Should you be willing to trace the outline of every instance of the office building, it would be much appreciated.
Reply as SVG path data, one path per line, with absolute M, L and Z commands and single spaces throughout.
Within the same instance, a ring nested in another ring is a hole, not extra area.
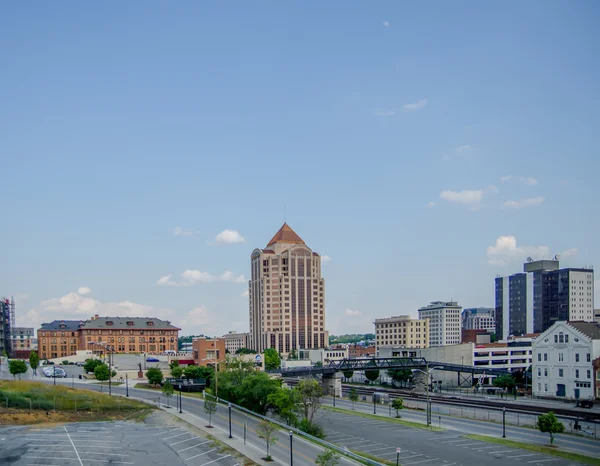
M 192 341 L 192 350 L 194 363 L 199 366 L 210 367 L 216 367 L 218 363 L 226 360 L 226 340 L 223 338 L 214 338 L 214 339 L 204 337 L 200 338 L 194 338 Z M 218 368 L 220 371 L 222 368 Z
M 532 365 L 533 377 L 532 389 L 534 396 L 553 397 L 565 399 L 579 399 L 583 400 L 594 399 L 594 361 L 600 357 L 600 325 L 590 322 L 561 322 L 556 323 L 533 341 L 533 361 Z
M 20 327 L 13 327 L 11 330 L 11 344 L 13 351 L 20 350 L 29 350 L 33 349 L 33 344 L 35 340 L 35 335 L 34 328 Z
M 461 313 L 462 307 L 458 303 L 453 301 L 448 302 L 436 301 L 428 305 L 420 308 L 418 311 L 420 320 L 429 319 L 429 328 L 428 347 L 436 347 L 459 344 L 461 340 Z
M 249 299 L 250 347 L 259 353 L 268 348 L 274 348 L 279 352 L 285 354 L 302 349 L 325 348 L 328 344 L 328 333 L 325 329 L 325 282 L 321 274 L 321 256 L 311 250 L 305 243 L 285 222 L 264 249 L 255 249 L 251 256 L 251 279 L 249 283 Z
M 430 323 L 429 319 L 419 320 L 406 315 L 388 317 L 374 320 L 376 340 L 376 353 L 378 354 L 379 349 L 383 347 L 398 347 L 427 348 L 429 345 L 429 327 Z
M 0 301 L 0 354 L 6 353 L 9 357 L 12 356 L 11 341 L 11 302 L 6 298 L 1 298 Z
M 136 317 L 100 317 L 96 315 L 87 320 L 56 320 L 49 323 L 43 323 L 41 328 L 37 330 L 38 340 L 38 350 L 40 359 L 51 359 L 71 356 L 82 350 L 90 351 L 95 354 L 105 354 L 108 348 L 116 353 L 161 353 L 167 351 L 177 351 L 177 342 L 179 329 L 170 323 L 156 318 Z
M 231 354 L 235 354 L 239 349 L 244 348 L 249 349 L 250 344 L 249 343 L 250 338 L 249 333 L 238 333 L 230 331 L 222 337 L 225 341 L 225 349 Z
M 543 332 L 559 321 L 579 321 L 590 322 L 594 321 L 594 276 L 592 268 L 571 268 L 559 269 L 559 260 L 545 260 L 535 261 L 531 260 L 524 264 L 524 272 L 504 277 L 497 277 L 495 281 L 495 299 L 496 335 L 504 340 L 510 335 L 521 335 L 526 333 Z
M 490 332 L 495 332 L 495 308 L 482 307 L 478 308 L 470 308 L 462 310 L 462 330 L 484 330 Z

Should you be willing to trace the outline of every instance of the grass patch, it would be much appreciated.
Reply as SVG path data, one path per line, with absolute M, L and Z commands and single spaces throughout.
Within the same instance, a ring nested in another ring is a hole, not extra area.
M 410 421 L 406 421 L 401 419 L 379 416 L 371 414 L 365 413 L 334 407 L 327 406 L 323 406 L 322 409 L 328 410 L 345 414 L 353 414 L 353 415 L 365 418 L 378 420 L 386 422 L 394 423 L 414 428 L 426 430 L 440 432 L 445 430 L 443 429 L 433 426 L 427 427 L 420 423 Z
M 545 454 L 569 459 L 590 465 L 596 466 L 600 466 L 600 459 L 587 456 L 572 452 L 559 450 L 558 447 L 553 447 L 520 442 L 487 436 L 474 434 L 463 435 L 464 437 L 472 439 L 501 445 L 509 447 L 518 448 L 537 452 Z
M 393 462 L 376 456 L 356 450 L 349 450 L 353 453 L 373 461 L 386 465 L 395 466 L 396 464 L 395 459 Z

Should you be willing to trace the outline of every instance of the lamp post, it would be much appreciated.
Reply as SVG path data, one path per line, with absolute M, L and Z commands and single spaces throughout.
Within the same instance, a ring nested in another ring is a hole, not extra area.
M 376 414 L 376 397 L 374 392 L 373 395 L 373 414 Z
M 231 440 L 232 436 L 232 431 L 231 414 L 231 403 L 228 403 L 229 419 L 229 437 Z
M 53 380 L 55 386 L 56 384 L 56 364 L 54 364 L 53 367 Z
M 427 376 L 426 395 L 426 409 L 427 407 L 426 416 L 426 424 L 428 428 L 431 424 L 431 406 L 429 393 L 430 389 L 431 382 L 432 372 L 437 369 L 442 369 L 442 367 L 437 366 L 429 369 L 429 365 L 430 364 L 426 363 L 426 369 L 425 371 L 418 369 L 414 370 L 421 372 Z
M 182 386 L 183 385 L 179 384 L 179 399 L 180 397 L 179 406 L 179 413 L 182 413 Z
M 112 396 L 112 354 L 111 347 L 107 346 L 106 347 L 107 352 L 108 356 L 109 374 L 109 396 Z
M 506 410 L 504 406 L 503 409 L 503 433 L 502 437 L 505 438 L 506 438 Z
M 128 384 L 128 373 L 126 373 L 126 397 L 129 397 Z
M 293 466 L 293 431 L 290 430 L 289 432 L 290 446 L 290 466 Z
M 336 405 L 336 402 L 335 387 L 334 387 L 332 395 L 333 399 L 333 407 L 337 406 Z

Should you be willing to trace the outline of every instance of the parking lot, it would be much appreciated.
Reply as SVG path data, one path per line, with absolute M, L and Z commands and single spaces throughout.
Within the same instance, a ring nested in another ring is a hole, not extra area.
M 17 427 L 0 427 L 0 465 L 27 466 L 91 466 L 106 463 L 118 465 L 140 465 L 149 466 L 169 464 L 181 464 L 189 466 L 238 466 L 238 459 L 229 452 L 223 450 L 218 445 L 178 424 L 154 426 L 124 422 L 101 422 L 95 423 L 66 424 L 59 427 L 41 428 L 35 426 Z

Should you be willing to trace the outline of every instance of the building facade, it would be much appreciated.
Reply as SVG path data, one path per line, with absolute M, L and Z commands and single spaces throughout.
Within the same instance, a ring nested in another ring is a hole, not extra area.
M 192 341 L 192 350 L 194 362 L 197 366 L 212 367 L 216 367 L 218 363 L 226 361 L 226 340 L 223 338 L 217 338 L 213 339 L 207 338 L 194 338 Z M 222 370 L 219 367 L 218 370 Z
M 521 335 L 526 333 L 543 332 L 559 321 L 577 321 L 594 322 L 594 276 L 592 268 L 571 268 L 559 269 L 559 260 L 541 260 L 524 263 L 524 272 L 504 277 L 497 277 L 495 281 L 496 319 L 496 333 L 499 338 L 507 339 L 509 335 Z
M 249 349 L 250 343 L 250 337 L 249 333 L 241 333 L 229 332 L 222 337 L 225 341 L 225 349 L 231 354 L 235 354 L 238 349 L 244 348 Z
M 249 283 L 249 301 L 250 347 L 261 354 L 266 348 L 274 348 L 282 354 L 287 354 L 294 350 L 317 348 L 325 348 L 328 344 L 328 333 L 325 329 L 325 282 L 321 274 L 321 257 L 310 249 L 305 242 L 285 223 L 267 245 L 266 249 L 255 249 L 251 256 L 251 279 Z
M 483 330 L 491 332 L 495 332 L 495 308 L 482 307 L 478 308 L 472 308 L 464 309 L 461 314 L 462 320 L 462 330 Z
M 354 345 L 348 345 L 348 354 L 349 358 L 356 359 L 367 358 L 371 358 L 375 357 L 376 353 L 376 346 L 361 346 L 356 344 Z
M 427 348 L 429 345 L 429 331 L 430 319 L 413 319 L 409 316 L 403 315 L 401 316 L 394 316 L 387 318 L 376 319 L 374 322 L 376 341 L 376 354 L 383 347 L 398 347 Z
M 41 328 L 37 330 L 38 340 L 38 351 L 41 359 L 51 359 L 75 355 L 77 351 L 86 350 L 98 354 L 105 354 L 108 349 L 117 353 L 159 353 L 167 351 L 177 351 L 177 340 L 180 329 L 174 326 L 170 322 L 154 318 L 136 317 L 100 317 L 96 315 L 90 319 L 85 321 L 59 320 L 42 324 Z
M 567 399 L 590 399 L 594 397 L 593 361 L 600 357 L 600 326 L 594 323 L 582 322 L 557 322 L 533 341 L 532 388 L 534 396 L 553 397 Z
M 458 303 L 453 301 L 450 302 L 436 301 L 428 305 L 420 308 L 418 311 L 420 320 L 429 319 L 428 329 L 429 328 L 428 347 L 436 347 L 459 344 L 461 340 L 461 330 L 462 326 L 461 319 L 461 313 L 462 307 Z
M 34 348 L 35 335 L 34 328 L 20 327 L 13 327 L 11 330 L 11 345 L 13 350 L 30 350 Z

